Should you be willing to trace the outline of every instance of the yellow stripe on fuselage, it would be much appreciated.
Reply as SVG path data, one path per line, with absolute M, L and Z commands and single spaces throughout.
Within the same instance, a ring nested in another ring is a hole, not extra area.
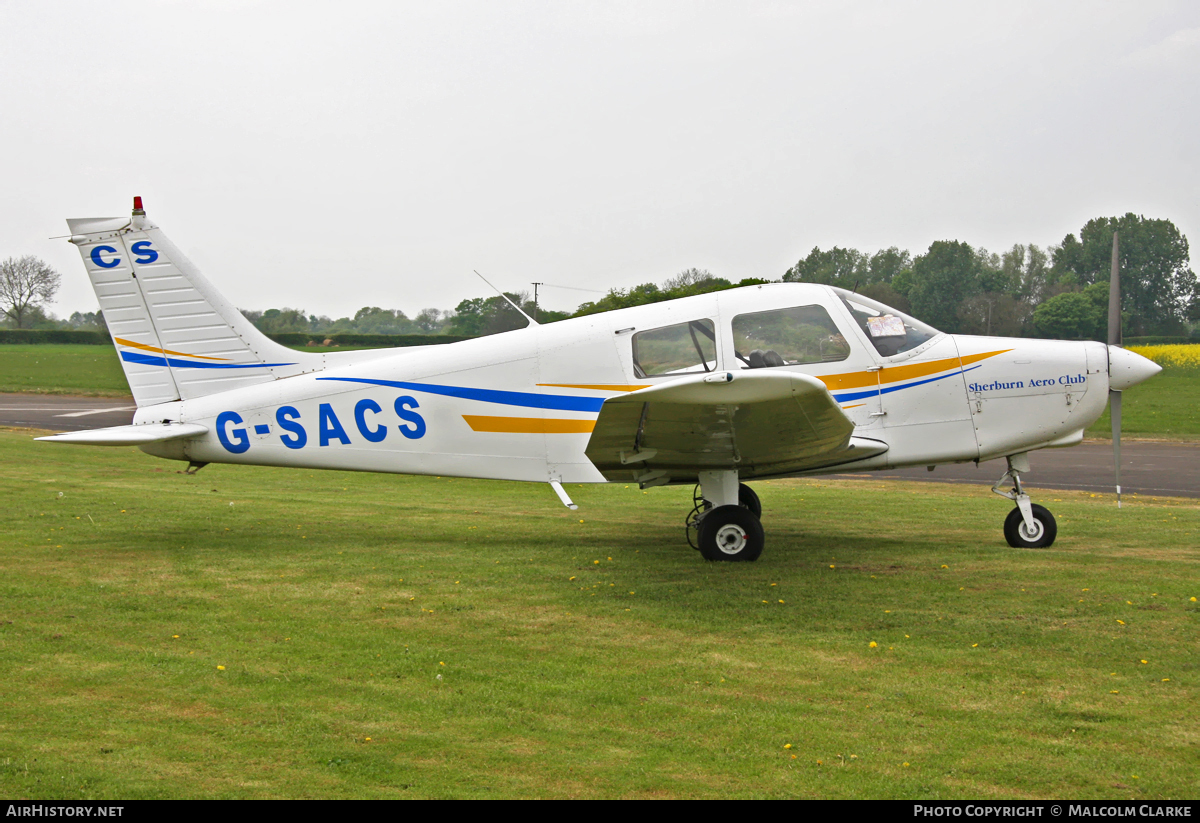
M 591 433 L 595 426 L 595 420 L 576 419 L 511 417 L 463 415 L 463 418 L 475 432 L 506 433 Z
M 192 354 L 155 347 L 120 338 L 114 338 L 115 342 L 121 345 L 150 352 L 190 357 L 201 359 L 221 361 L 227 361 L 229 358 L 222 358 L 198 355 Z
M 642 389 L 649 388 L 651 384 L 640 385 L 626 384 L 554 384 L 538 383 L 537 386 L 570 388 L 594 390 L 606 391 L 631 392 Z
M 915 364 L 886 367 L 878 372 L 870 371 L 816 376 L 823 381 L 831 392 L 889 383 L 922 377 L 946 370 L 965 366 L 1011 350 L 1000 350 L 960 358 L 955 357 Z

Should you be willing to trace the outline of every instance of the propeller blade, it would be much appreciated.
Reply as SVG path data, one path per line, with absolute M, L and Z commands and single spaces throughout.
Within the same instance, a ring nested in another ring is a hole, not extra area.
M 1115 482 L 1118 508 L 1121 508 L 1121 495 L 1120 474 L 1121 462 L 1120 455 L 1121 409 L 1122 392 L 1109 390 L 1110 410 L 1114 456 L 1114 464 Z
M 1108 332 L 1107 339 L 1108 345 L 1122 346 L 1120 303 L 1119 265 L 1118 248 L 1118 233 L 1114 231 L 1111 268 L 1108 319 Z
M 1114 230 L 1110 280 L 1107 340 L 1109 346 L 1122 346 L 1122 337 L 1120 303 L 1119 257 L 1118 233 Z M 1110 413 L 1114 454 L 1114 474 L 1118 508 L 1121 507 L 1120 469 L 1121 391 L 1110 390 Z M 1111 354 L 1110 356 L 1110 381 L 1111 379 Z

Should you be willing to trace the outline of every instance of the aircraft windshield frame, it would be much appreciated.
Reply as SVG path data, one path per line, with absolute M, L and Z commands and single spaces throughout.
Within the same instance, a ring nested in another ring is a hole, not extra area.
M 889 357 L 913 351 L 942 333 L 938 330 L 898 310 L 872 299 L 837 287 L 832 288 L 842 301 L 860 329 L 881 356 Z

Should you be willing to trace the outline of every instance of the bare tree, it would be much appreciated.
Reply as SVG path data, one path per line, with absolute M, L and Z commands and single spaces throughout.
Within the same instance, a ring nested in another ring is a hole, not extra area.
M 37 257 L 27 255 L 19 258 L 11 257 L 0 263 L 0 304 L 6 317 L 13 321 L 17 328 L 22 328 L 33 310 L 51 302 L 60 285 L 61 275 Z

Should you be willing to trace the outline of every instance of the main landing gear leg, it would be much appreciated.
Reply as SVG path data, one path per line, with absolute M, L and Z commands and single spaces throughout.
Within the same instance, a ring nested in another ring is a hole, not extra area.
M 688 527 L 697 529 L 697 547 L 705 559 L 712 561 L 754 561 L 761 554 L 765 540 L 759 517 L 761 509 L 757 496 L 750 488 L 739 484 L 737 471 L 699 472 L 702 499 L 689 519 Z
M 1004 534 L 1009 545 L 1016 548 L 1041 548 L 1050 546 L 1056 538 L 1057 528 L 1055 518 L 1046 508 L 1032 503 L 1022 484 L 1021 474 L 1030 470 L 1028 453 L 1019 453 L 1007 457 L 1007 471 L 992 488 L 993 492 L 1014 501 L 1018 507 L 1009 512 L 1004 524 Z M 1013 484 L 1012 491 L 1002 490 L 1005 483 L 1011 480 Z

